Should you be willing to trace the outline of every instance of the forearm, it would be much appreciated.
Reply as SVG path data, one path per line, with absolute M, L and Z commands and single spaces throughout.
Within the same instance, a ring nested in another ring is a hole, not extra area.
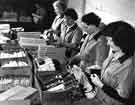
M 128 99 L 121 97 L 115 89 L 109 86 L 105 85 L 103 85 L 102 89 L 106 94 L 115 99 L 123 103 L 127 103 L 128 101 Z
M 76 44 L 74 43 L 70 43 L 64 42 L 63 46 L 64 45 L 66 47 L 71 48 L 75 48 L 76 46 Z
M 46 31 L 52 33 L 53 33 L 57 35 L 58 35 L 58 34 L 60 31 L 52 29 L 53 28 L 51 28 Z
M 96 48 L 96 59 L 95 64 L 102 66 L 104 60 L 105 60 L 108 53 L 107 52 L 107 47 L 105 43 L 105 42 L 99 40 Z

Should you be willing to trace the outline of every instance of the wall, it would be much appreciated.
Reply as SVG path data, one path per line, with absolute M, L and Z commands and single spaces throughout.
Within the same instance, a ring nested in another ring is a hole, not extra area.
M 70 5 L 72 4 L 72 7 L 77 8 L 79 8 L 79 3 L 84 2 L 82 1 L 86 1 L 85 8 L 85 13 L 87 13 L 91 11 L 93 11 L 100 15 L 103 19 L 104 22 L 107 23 L 108 23 L 112 21 L 119 20 L 124 20 L 129 22 L 132 23 L 134 22 L 135 24 L 135 0 L 69 0 L 70 1 L 73 3 L 69 3 L 71 4 Z M 81 10 L 78 11 L 81 12 Z M 71 1 L 75 1 L 73 2 Z
M 86 0 L 68 0 L 68 7 L 70 8 L 74 8 L 77 12 L 79 16 L 80 19 L 81 17 L 82 16 L 84 12 L 84 8 L 85 4 L 84 5 L 85 1 Z

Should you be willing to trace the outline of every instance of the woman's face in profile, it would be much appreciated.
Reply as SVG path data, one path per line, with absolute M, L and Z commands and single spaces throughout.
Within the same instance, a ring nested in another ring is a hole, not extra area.
M 69 26 L 71 26 L 74 22 L 74 20 L 69 16 L 65 16 L 64 14 L 64 22 Z
M 121 50 L 119 46 L 118 46 L 113 42 L 112 37 L 107 36 L 106 38 L 107 40 L 107 44 L 111 47 L 113 51 L 117 52 Z
M 92 25 L 87 25 L 86 23 L 82 22 L 81 23 L 81 27 L 83 31 L 89 34 L 91 34 L 96 31 L 97 27 L 96 29 L 96 26 Z

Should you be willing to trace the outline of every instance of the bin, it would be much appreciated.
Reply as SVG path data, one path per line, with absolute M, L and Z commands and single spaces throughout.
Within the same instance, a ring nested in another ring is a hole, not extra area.
M 72 88 L 69 88 L 67 89 L 55 91 L 42 91 L 42 105 L 71 105 L 72 101 L 72 95 L 71 91 L 72 93 Z

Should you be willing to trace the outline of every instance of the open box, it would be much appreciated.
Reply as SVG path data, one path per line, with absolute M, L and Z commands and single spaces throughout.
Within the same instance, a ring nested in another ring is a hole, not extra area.
M 14 87 L 0 94 L 0 105 L 30 105 L 37 97 L 38 92 L 37 89 L 29 87 L 25 88 L 27 87 L 15 86 L 17 87 Z

